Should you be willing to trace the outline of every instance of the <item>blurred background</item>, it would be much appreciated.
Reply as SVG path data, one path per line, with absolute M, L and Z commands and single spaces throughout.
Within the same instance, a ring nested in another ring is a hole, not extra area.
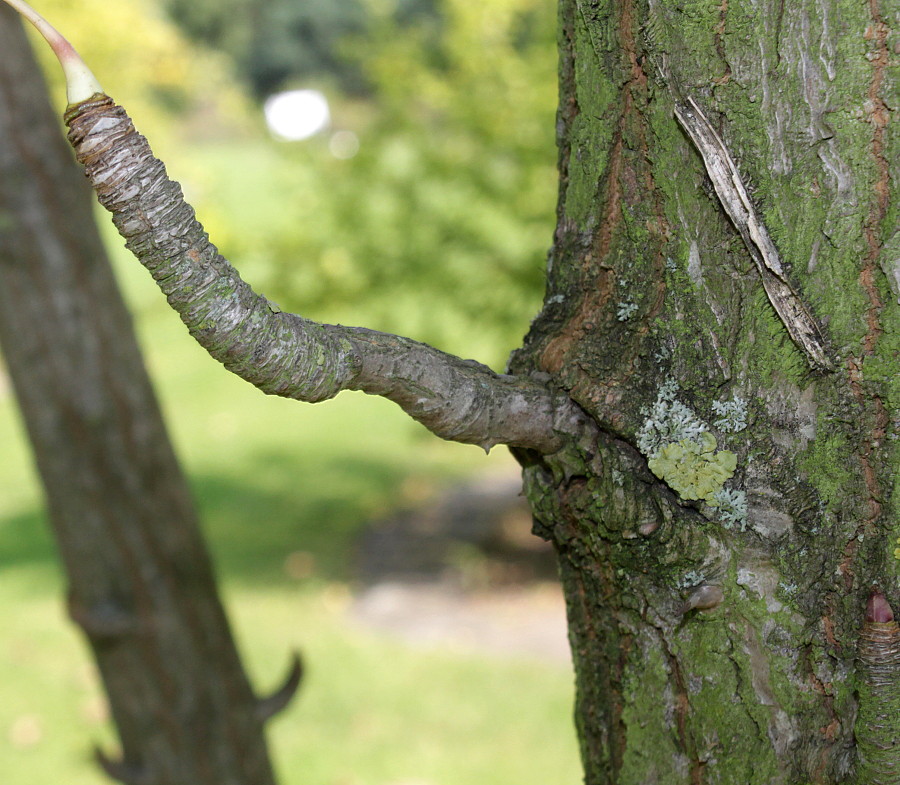
M 188 196 L 214 241 L 248 281 L 281 307 L 312 318 L 401 333 L 501 369 L 540 306 L 546 250 L 552 238 L 555 195 L 555 6 L 545 0 L 68 0 L 40 0 L 37 7 L 70 38 L 112 96 L 126 107 Z M 580 780 L 563 609 L 551 554 L 529 533 L 529 517 L 518 493 L 518 469 L 503 447 L 491 453 L 439 441 L 384 400 L 348 393 L 316 407 L 267 397 L 230 375 L 195 346 L 146 273 L 124 250 L 105 215 L 99 217 L 180 457 L 189 475 L 247 669 L 260 692 L 275 686 L 294 648 L 303 652 L 308 674 L 296 702 L 270 726 L 273 755 L 284 785 L 542 785 Z M 114 744 L 90 658 L 64 612 L 64 587 L 16 407 L 0 364 L 0 670 L 0 770 L 5 785 L 98 785 L 104 780 L 90 762 L 90 743 Z M 41 45 L 56 106 L 66 105 L 56 66 Z

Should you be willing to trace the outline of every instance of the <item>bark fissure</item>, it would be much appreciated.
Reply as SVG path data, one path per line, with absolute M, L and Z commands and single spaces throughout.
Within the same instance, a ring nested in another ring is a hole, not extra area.
M 704 785 L 704 763 L 699 757 L 696 744 L 687 727 L 691 708 L 690 698 L 682 666 L 667 637 L 665 629 L 655 626 L 657 632 L 659 644 L 666 658 L 671 675 L 671 681 L 675 694 L 675 713 L 676 727 L 680 744 L 689 759 L 691 785 Z
M 715 45 L 716 51 L 723 64 L 724 68 L 722 75 L 715 79 L 714 83 L 721 86 L 727 84 L 731 78 L 731 68 L 725 48 L 724 37 L 727 24 L 728 4 L 728 0 L 722 0 L 719 10 L 719 21 L 715 29 Z
M 872 204 L 864 225 L 864 233 L 869 250 L 860 274 L 860 283 L 866 292 L 869 302 L 867 314 L 868 330 L 864 343 L 864 354 L 873 354 L 879 335 L 883 332 L 879 317 L 884 305 L 876 281 L 879 274 L 877 262 L 881 252 L 880 232 L 888 207 L 890 192 L 890 165 L 884 153 L 885 134 L 889 119 L 889 111 L 881 92 L 890 58 L 887 45 L 890 28 L 882 17 L 878 0 L 868 0 L 872 22 L 865 36 L 874 40 L 873 74 L 867 94 L 870 106 L 868 121 L 872 126 L 871 154 L 877 175 L 873 188 Z

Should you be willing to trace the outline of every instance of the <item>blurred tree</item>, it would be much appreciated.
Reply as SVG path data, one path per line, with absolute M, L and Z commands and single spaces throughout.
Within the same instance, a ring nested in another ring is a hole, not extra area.
M 267 209 L 253 212 L 253 232 L 221 232 L 223 250 L 235 259 L 265 261 L 252 267 L 283 307 L 365 321 L 382 329 L 406 332 L 457 352 L 474 345 L 491 365 L 501 365 L 539 303 L 556 186 L 553 140 L 556 62 L 553 53 L 555 18 L 553 7 L 542 0 L 442 0 L 438 6 L 443 21 L 439 29 L 427 22 L 401 26 L 390 8 L 371 3 L 368 36 L 345 39 L 341 51 L 365 68 L 373 90 L 372 100 L 361 105 L 336 101 L 334 128 L 317 142 L 281 146 L 282 165 L 260 175 L 259 191 L 274 194 Z M 359 152 L 343 152 L 339 147 L 348 130 L 358 138 Z M 214 188 L 220 205 L 209 204 L 211 214 L 221 207 L 225 182 Z M 314 206 L 317 221 L 304 220 Z
M 0 306 L 0 342 L 29 435 L 46 496 L 50 519 L 69 581 L 68 610 L 90 642 L 122 744 L 123 760 L 106 763 L 109 773 L 127 782 L 266 785 L 273 777 L 263 734 L 263 714 L 243 671 L 218 594 L 189 491 L 172 450 L 123 304 L 93 218 L 91 195 L 66 146 L 16 13 L 0 4 Z
M 290 0 L 164 0 L 172 18 L 195 39 L 230 54 L 258 97 L 263 97 L 277 90 L 293 79 L 308 79 L 325 76 L 333 78 L 345 92 L 364 93 L 370 85 L 361 65 L 340 55 L 341 42 L 349 35 L 363 33 L 370 26 L 365 0 L 308 0 L 302 3 Z M 433 0 L 399 0 L 394 5 L 392 16 L 402 23 L 433 13 Z

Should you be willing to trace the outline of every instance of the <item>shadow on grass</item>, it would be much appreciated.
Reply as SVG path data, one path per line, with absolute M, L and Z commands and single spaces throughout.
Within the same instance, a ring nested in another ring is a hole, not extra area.
M 253 476 L 205 475 L 191 477 L 192 491 L 197 504 L 203 530 L 221 578 L 251 583 L 268 583 L 296 579 L 348 580 L 351 576 L 353 541 L 372 518 L 397 506 L 402 482 L 408 476 L 409 467 L 370 460 L 346 458 L 299 460 L 296 455 L 271 454 L 255 455 Z M 59 560 L 46 512 L 36 509 L 0 519 L 0 562 L 4 567 L 25 566 L 58 568 Z
M 255 582 L 309 577 L 344 580 L 351 578 L 351 549 L 354 540 L 373 517 L 393 508 L 399 503 L 401 482 L 408 476 L 408 468 L 375 461 L 350 458 L 320 461 L 313 467 L 305 467 L 292 456 L 267 455 L 257 461 L 259 471 L 253 483 L 237 481 L 229 477 L 207 475 L 194 478 L 192 484 L 208 541 L 222 576 Z

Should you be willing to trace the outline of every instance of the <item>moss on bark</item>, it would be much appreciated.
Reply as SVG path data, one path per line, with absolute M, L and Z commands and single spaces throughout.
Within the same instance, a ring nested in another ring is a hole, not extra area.
M 885 19 L 877 3 L 632 0 L 561 0 L 560 206 L 545 306 L 512 362 L 513 370 L 546 372 L 600 423 L 606 435 L 541 459 L 522 455 L 538 533 L 554 542 L 561 553 L 579 688 L 579 725 L 588 783 L 836 783 L 848 780 L 858 763 L 853 727 L 858 705 L 856 644 L 873 584 L 900 600 L 897 559 L 900 372 L 898 295 L 892 291 L 890 248 L 896 225 L 896 134 L 884 106 L 896 104 Z M 758 272 L 710 186 L 700 156 L 673 118 L 674 103 L 689 95 L 701 105 L 734 158 L 783 261 L 790 284 L 822 327 L 837 370 L 814 374 L 764 294 Z M 744 522 L 680 491 L 675 473 L 648 471 L 647 423 L 658 415 L 660 389 L 671 380 L 677 386 L 683 424 L 703 430 L 663 441 L 697 440 L 704 430 L 737 459 L 726 489 L 747 503 Z M 737 398 L 746 402 L 746 429 L 718 428 L 712 405 Z M 717 607 L 691 606 L 695 596 L 723 598 Z

